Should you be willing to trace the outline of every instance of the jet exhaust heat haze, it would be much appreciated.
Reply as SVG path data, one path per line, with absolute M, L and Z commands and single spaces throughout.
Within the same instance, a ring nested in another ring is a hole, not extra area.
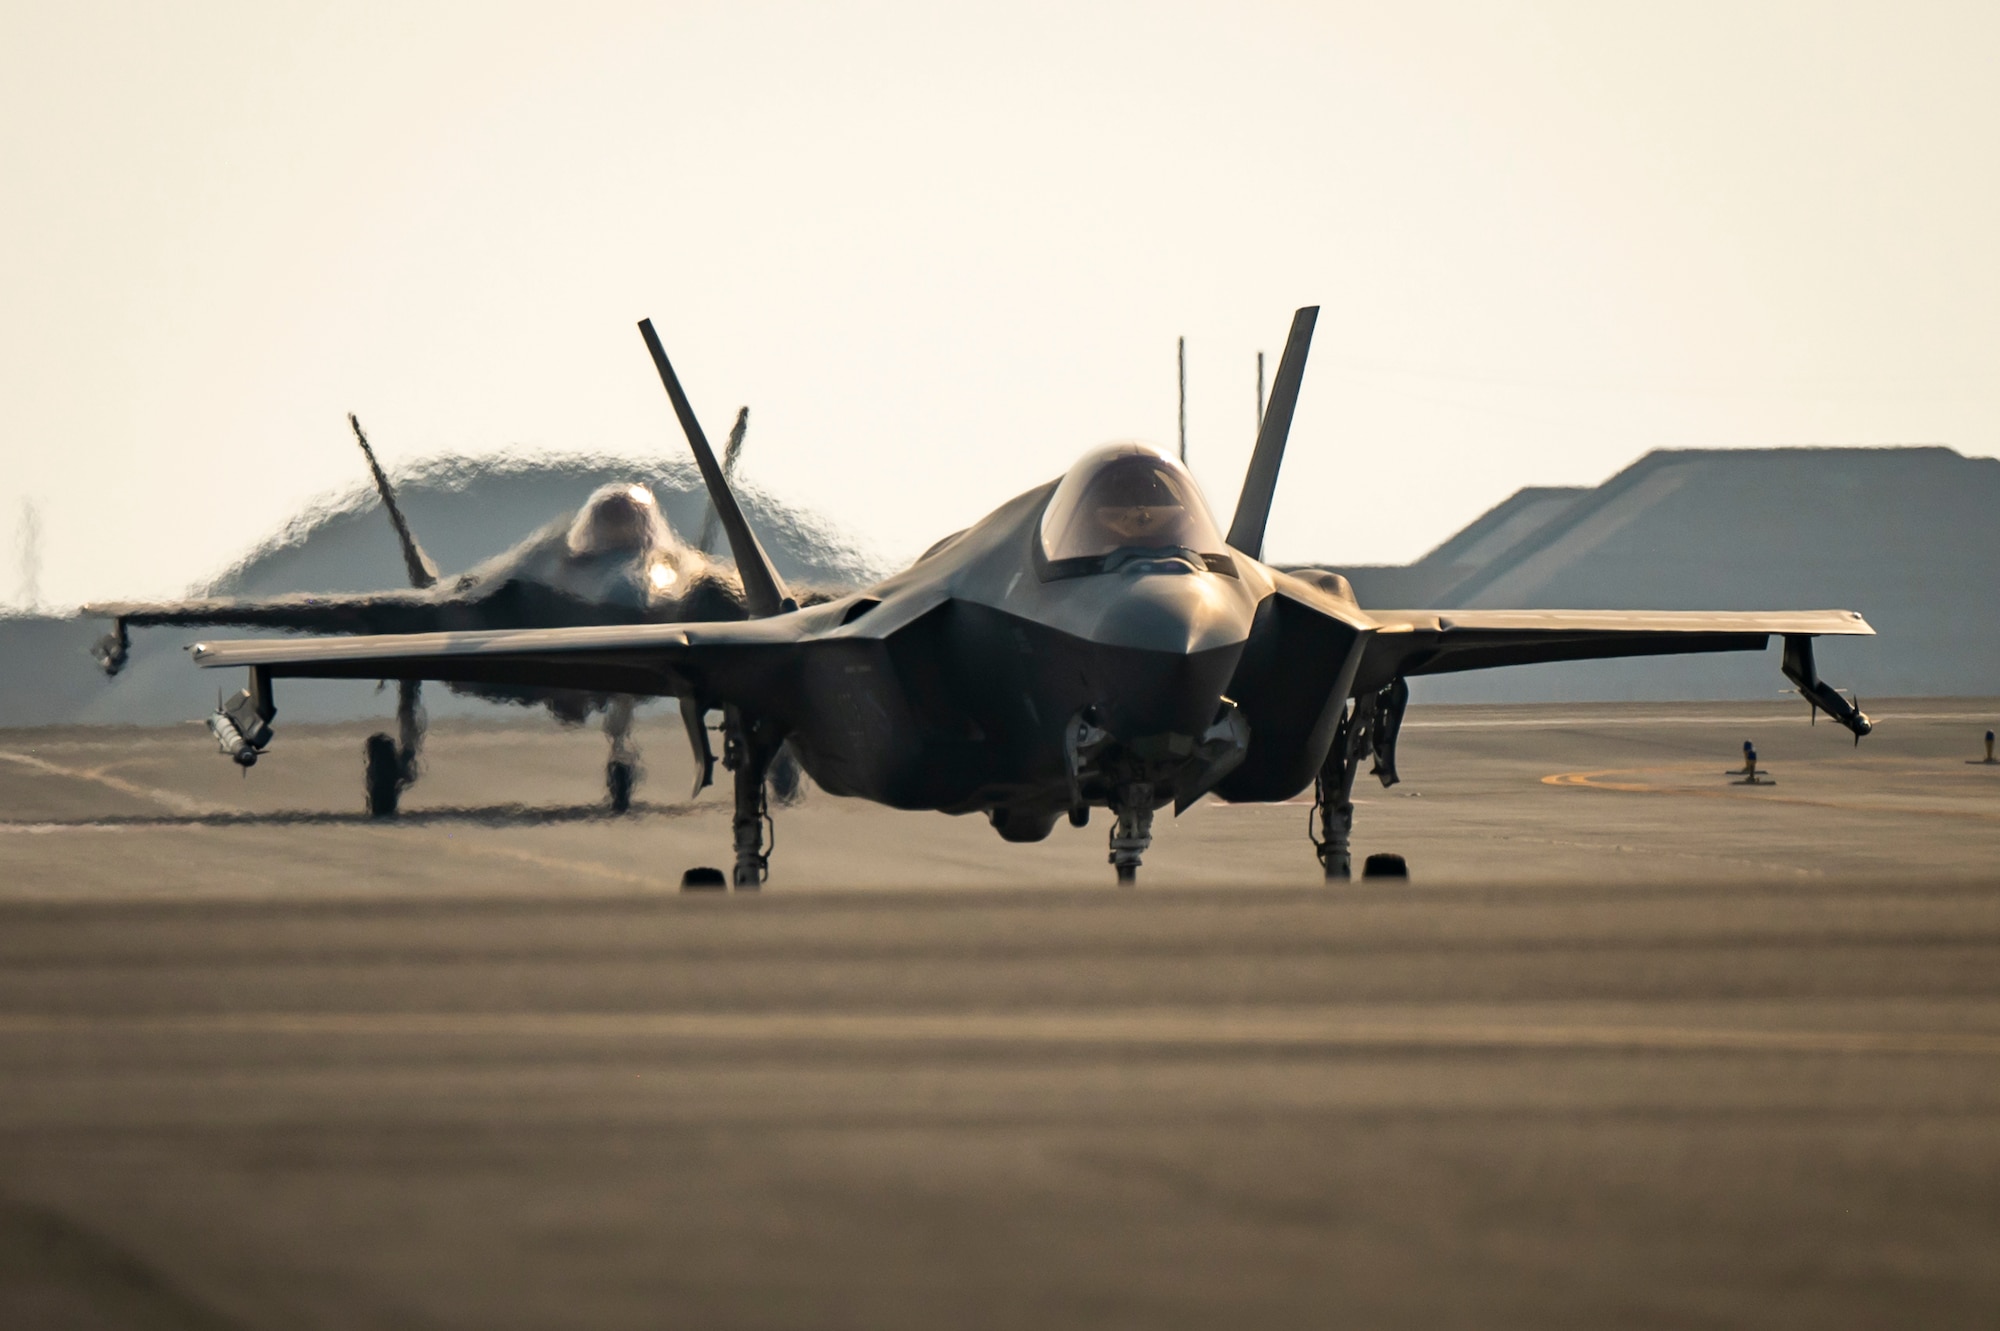
M 744 596 L 733 569 L 710 557 L 708 532 L 692 547 L 672 531 L 650 487 L 632 482 L 602 484 L 573 514 L 454 578 L 444 579 L 416 537 L 357 417 L 347 416 L 399 545 L 410 589 L 343 594 L 305 593 L 272 597 L 213 597 L 166 603 L 113 603 L 85 606 L 85 612 L 114 620 L 93 653 L 106 674 L 116 676 L 129 661 L 131 628 L 157 625 L 228 625 L 326 633 L 383 634 L 740 619 Z M 601 713 L 610 751 L 605 776 L 609 807 L 625 813 L 643 771 L 632 731 L 635 698 L 613 690 L 458 682 L 452 688 L 490 701 L 542 705 L 567 724 Z M 425 718 L 418 674 L 394 671 L 381 677 L 398 683 L 397 733 L 370 735 L 363 752 L 367 810 L 377 818 L 396 814 L 401 793 L 418 779 Z M 245 769 L 255 764 L 271 737 L 272 708 L 266 686 L 253 679 L 252 686 L 221 702 L 206 722 L 222 753 Z M 798 793 L 797 766 L 786 756 L 771 773 L 782 802 Z M 725 475 L 740 454 L 749 411 L 742 409 L 731 437 Z

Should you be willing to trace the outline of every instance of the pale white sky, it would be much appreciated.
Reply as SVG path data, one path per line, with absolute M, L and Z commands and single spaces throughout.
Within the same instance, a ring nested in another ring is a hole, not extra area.
M 684 451 L 633 324 L 652 316 L 713 434 L 743 401 L 754 409 L 746 473 L 850 529 L 885 557 L 907 556 L 1109 438 L 1174 439 L 1174 336 L 1189 338 L 1192 461 L 1221 514 L 1231 509 L 1254 429 L 1254 351 L 1278 352 L 1294 305 L 1325 306 L 1266 548 L 1275 557 L 1379 562 L 1411 559 L 1522 483 L 1595 483 L 1650 447 L 1918 442 L 2000 452 L 2000 5 L 1983 2 L 1087 4 L 103 4 L 12 2 L 0 13 L 0 525 L 40 504 L 45 599 L 172 593 L 215 571 L 314 496 L 362 479 L 342 415 L 357 410 L 391 467 L 450 450 Z

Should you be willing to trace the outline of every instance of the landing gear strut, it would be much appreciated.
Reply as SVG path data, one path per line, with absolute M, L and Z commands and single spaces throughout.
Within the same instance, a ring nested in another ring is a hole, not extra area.
M 1109 836 L 1109 862 L 1115 867 L 1117 883 L 1121 886 L 1136 885 L 1136 875 L 1144 853 L 1150 847 L 1154 789 L 1149 783 L 1133 783 L 1118 788 L 1116 802 L 1113 806 L 1114 823 Z
M 766 827 L 775 828 L 768 811 L 765 779 L 784 739 L 770 723 L 743 715 L 736 707 L 725 708 L 723 765 L 733 773 L 735 804 L 733 823 L 735 857 L 733 884 L 738 890 L 758 890 L 767 878 L 770 849 L 765 840 Z
M 1372 706 L 1372 698 L 1359 700 L 1338 724 L 1334 741 L 1315 783 L 1315 799 L 1309 831 L 1327 881 L 1343 881 L 1352 878 L 1351 838 L 1354 810 L 1351 797 L 1353 783 L 1368 740 L 1368 727 L 1355 721 L 1364 704 Z
M 605 711 L 604 730 L 610 745 L 610 755 L 606 769 L 606 782 L 611 811 L 621 815 L 629 811 L 632 794 L 641 772 L 637 746 L 630 738 L 635 704 L 631 695 L 613 695 Z
M 1376 757 L 1372 771 L 1386 788 L 1398 783 L 1395 761 L 1396 743 L 1410 691 L 1407 682 L 1399 676 L 1379 691 L 1356 698 L 1338 724 L 1336 734 L 1315 784 L 1315 800 L 1309 831 L 1327 881 L 1346 881 L 1353 875 L 1351 840 L 1354 812 L 1352 789 L 1362 759 Z M 1407 876 L 1390 872 L 1388 860 L 1401 865 L 1400 856 L 1376 856 L 1369 862 L 1383 861 L 1370 876 Z
M 100 639 L 92 648 L 92 654 L 105 674 L 110 677 L 119 674 L 129 661 L 130 651 L 130 638 L 125 620 L 121 617 L 115 621 L 112 631 Z
M 419 758 L 426 720 L 421 701 L 421 682 L 414 680 L 398 681 L 398 735 L 393 738 L 384 732 L 369 736 L 364 749 L 367 811 L 371 817 L 386 818 L 396 816 L 401 792 L 416 782 L 420 773 Z

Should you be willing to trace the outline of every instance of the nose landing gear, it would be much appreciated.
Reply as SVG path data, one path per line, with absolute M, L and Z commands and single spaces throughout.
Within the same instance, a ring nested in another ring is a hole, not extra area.
M 1113 808 L 1114 822 L 1109 838 L 1109 862 L 1115 867 L 1117 883 L 1121 886 L 1136 885 L 1136 875 L 1144 853 L 1150 847 L 1154 789 L 1149 783 L 1132 783 L 1119 788 Z

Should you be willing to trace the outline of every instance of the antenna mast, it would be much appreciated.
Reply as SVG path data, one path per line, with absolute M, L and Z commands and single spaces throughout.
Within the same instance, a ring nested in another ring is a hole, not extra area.
M 30 613 L 41 610 L 42 529 L 39 508 L 35 499 L 23 498 L 19 526 L 20 600 L 24 609 Z
M 1178 389 L 1178 427 L 1179 459 L 1184 465 L 1187 457 L 1186 369 L 1185 360 L 1185 337 L 1177 337 Z

